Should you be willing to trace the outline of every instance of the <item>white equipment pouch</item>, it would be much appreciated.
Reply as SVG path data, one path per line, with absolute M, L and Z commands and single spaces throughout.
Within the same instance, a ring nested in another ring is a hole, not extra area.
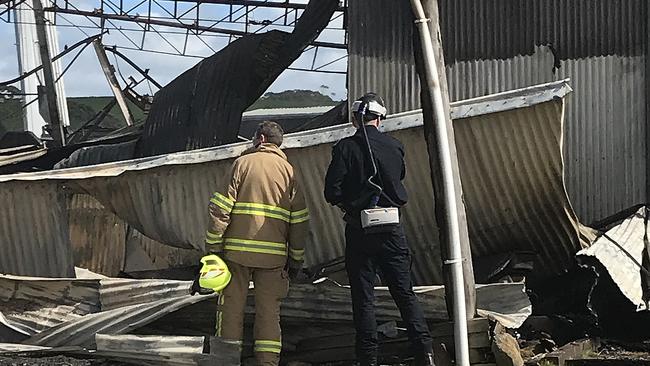
M 386 208 L 378 208 L 366 209 L 361 211 L 361 224 L 363 229 L 367 229 L 376 228 L 384 226 L 393 226 L 399 224 L 399 209 L 395 207 L 388 207 Z

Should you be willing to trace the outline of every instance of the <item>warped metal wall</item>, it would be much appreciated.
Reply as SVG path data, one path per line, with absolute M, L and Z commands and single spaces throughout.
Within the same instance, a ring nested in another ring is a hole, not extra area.
M 68 232 L 68 219 L 66 211 L 67 195 L 59 186 L 50 182 L 43 182 L 27 185 L 16 182 L 11 182 L 3 185 L 0 191 L 0 200 L 3 206 L 3 214 L 0 214 L 0 243 L 2 247 L 2 253 L 0 257 L 0 273 L 45 277 L 74 277 L 73 255 Z
M 456 101 L 570 77 L 575 93 L 569 97 L 564 135 L 565 180 L 571 202 L 581 221 L 589 223 L 602 219 L 632 205 L 646 201 L 646 71 L 648 3 L 642 0 L 439 0 L 442 38 L 451 100 Z M 411 9 L 408 1 L 376 0 L 349 0 L 349 94 L 352 98 L 371 89 L 385 96 L 391 114 L 418 108 L 420 87 L 413 59 L 413 33 Z

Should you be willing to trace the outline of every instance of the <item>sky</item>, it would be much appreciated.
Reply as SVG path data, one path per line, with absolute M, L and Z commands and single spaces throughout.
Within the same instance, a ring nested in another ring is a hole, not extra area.
M 156 26 L 156 30 L 164 34 L 164 38 L 153 31 L 147 33 L 146 38 L 142 40 L 143 33 L 135 23 L 113 21 L 110 25 L 121 29 L 111 31 L 103 39 L 104 45 L 117 45 L 119 51 L 126 55 L 142 68 L 150 70 L 150 75 L 161 84 L 165 85 L 200 61 L 226 45 L 228 38 L 205 33 L 199 37 L 192 35 L 187 38 L 186 53 L 197 57 L 188 57 L 133 50 L 129 49 L 144 44 L 144 48 L 160 52 L 175 53 L 183 50 L 186 36 L 180 29 Z M 101 70 L 94 51 L 91 45 L 84 50 L 63 78 L 67 96 L 103 96 L 111 93 L 104 75 Z M 275 92 L 293 89 L 319 90 L 338 100 L 346 99 L 345 75 L 336 74 L 286 70 L 268 90 Z M 98 32 L 95 28 L 99 21 L 75 15 L 59 14 L 56 20 L 60 50 Z M 18 65 L 15 24 L 8 22 L 0 20 L 0 82 L 18 76 Z M 202 4 L 200 10 L 200 25 L 209 25 L 229 14 L 228 6 L 208 4 Z M 317 40 L 332 42 L 342 42 L 345 33 L 340 30 L 342 22 L 341 16 L 330 24 Z M 343 57 L 346 50 L 320 48 L 314 65 L 319 66 Z M 109 60 L 117 66 L 118 77 L 123 87 L 122 76 L 126 79 L 130 76 L 140 80 L 139 74 L 122 60 L 117 60 L 109 53 Z M 249 18 L 257 21 L 272 20 L 285 13 L 282 9 L 256 9 L 249 14 Z M 173 2 L 166 0 L 153 0 L 152 17 L 168 17 L 167 11 L 173 12 Z M 72 0 L 72 4 L 79 9 L 91 11 L 100 7 L 100 0 Z M 291 67 L 297 68 L 309 68 L 313 62 L 314 49 L 304 53 Z M 191 23 L 196 16 L 191 3 L 178 3 L 179 12 L 188 11 L 186 23 Z M 145 5 L 137 6 L 141 1 L 123 0 L 126 7 L 135 7 L 133 13 L 146 14 Z M 345 70 L 347 66 L 345 58 L 324 68 L 324 70 Z M 154 86 L 142 83 L 137 90 L 141 93 L 152 94 L 158 89 Z M 75 56 L 76 50 L 62 58 L 64 69 Z M 243 29 L 243 24 L 219 24 L 220 28 Z M 291 31 L 290 27 L 281 29 Z M 243 9 L 238 15 L 244 14 Z

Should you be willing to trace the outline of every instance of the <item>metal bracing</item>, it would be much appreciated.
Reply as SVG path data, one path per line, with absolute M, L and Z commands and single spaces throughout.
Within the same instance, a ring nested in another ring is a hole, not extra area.
M 200 58 L 215 52 L 243 36 L 273 30 L 292 31 L 308 2 L 303 0 L 99 0 L 81 2 L 76 0 L 58 0 L 44 10 L 56 14 L 56 26 L 66 28 L 74 27 L 87 34 L 86 30 L 112 31 L 111 40 L 104 39 L 103 43 L 116 49 L 132 50 Z M 346 8 L 344 0 L 323 35 L 304 51 L 304 57 L 310 57 L 310 65 L 290 68 L 293 70 L 342 74 L 346 73 L 347 43 L 347 33 L 345 25 Z M 14 22 L 10 10 L 23 0 L 0 0 L 0 19 L 6 22 Z M 187 47 L 192 43 L 201 45 L 205 53 L 196 54 L 196 47 Z M 119 41 L 111 41 L 119 35 Z M 157 44 L 152 48 L 151 43 Z

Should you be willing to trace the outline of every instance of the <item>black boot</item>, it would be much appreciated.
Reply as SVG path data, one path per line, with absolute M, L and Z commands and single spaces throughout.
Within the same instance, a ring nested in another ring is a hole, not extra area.
M 372 357 L 364 357 L 359 359 L 359 366 L 379 366 L 378 361 L 376 356 L 374 357 L 370 356 Z
M 431 352 L 426 352 L 419 354 L 415 359 L 415 366 L 435 366 L 434 359 L 434 354 Z

